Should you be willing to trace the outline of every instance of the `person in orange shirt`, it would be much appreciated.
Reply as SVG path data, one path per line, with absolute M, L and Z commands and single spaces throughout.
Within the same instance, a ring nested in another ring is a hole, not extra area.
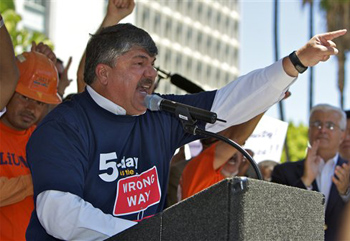
M 179 195 L 178 199 L 181 200 L 190 197 L 199 192 L 217 183 L 226 178 L 245 174 L 249 167 L 249 162 L 243 158 L 243 154 L 239 153 L 235 148 L 221 141 L 213 142 L 206 145 L 206 143 L 212 139 L 206 139 L 202 140 L 203 150 L 200 154 L 188 162 L 188 163 L 184 169 L 180 180 L 179 191 Z M 264 113 L 263 113 L 246 122 L 229 128 L 222 132 L 221 135 L 225 136 L 235 141 L 239 144 L 242 145 L 251 134 L 260 120 Z M 245 150 L 252 156 L 255 154 L 250 150 Z
M 249 162 L 245 158 L 242 153 L 235 151 L 233 155 L 223 164 L 221 166 L 217 165 L 219 152 L 220 146 L 222 142 L 218 141 L 207 148 L 187 164 L 182 174 L 180 182 L 181 198 L 182 200 L 192 196 L 197 193 L 221 181 L 221 180 L 239 175 L 243 175 L 247 170 L 249 166 Z M 245 150 L 253 157 L 253 152 L 248 149 Z M 220 150 L 226 152 L 232 152 L 229 150 Z M 231 149 L 228 146 L 227 149 Z M 242 171 L 243 168 L 246 171 Z
M 41 43 L 37 46 L 34 44 L 31 52 L 25 52 L 17 57 L 17 64 L 20 74 L 19 80 L 14 93 L 6 107 L 6 112 L 0 117 L 0 222 L 0 240 L 25 240 L 25 232 L 28 225 L 30 217 L 34 207 L 33 198 L 33 188 L 30 171 L 26 159 L 26 145 L 30 137 L 36 126 L 36 124 L 47 108 L 49 104 L 59 104 L 61 99 L 57 92 L 58 75 L 54 64 L 47 56 L 54 60 L 56 59 L 53 53 L 47 45 Z M 40 52 L 46 53 L 46 56 Z

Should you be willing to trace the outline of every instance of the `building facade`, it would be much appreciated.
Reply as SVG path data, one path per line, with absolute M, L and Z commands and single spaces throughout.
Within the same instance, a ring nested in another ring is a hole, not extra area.
M 136 6 L 132 15 L 123 21 L 132 23 L 148 31 L 155 41 L 159 49 L 159 55 L 157 56 L 156 67 L 168 74 L 178 74 L 207 90 L 219 88 L 223 86 L 228 82 L 238 77 L 239 73 L 239 0 L 228 0 L 224 1 L 210 0 L 136 0 Z M 107 0 L 59 0 L 16 0 L 16 11 L 23 17 L 23 26 L 30 30 L 36 30 L 45 33 L 55 45 L 55 54 L 65 62 L 73 55 L 73 61 L 68 75 L 76 81 L 76 73 L 80 59 L 89 38 L 89 34 L 95 32 L 102 20 L 106 10 Z M 164 93 L 185 93 L 181 89 L 171 84 L 168 77 L 160 80 L 157 92 Z M 73 82 L 66 92 L 67 94 L 76 92 L 76 82 Z
M 159 54 L 156 62 L 156 66 L 169 73 L 177 73 L 198 85 L 207 90 L 218 88 L 223 86 L 228 82 L 238 77 L 239 73 L 239 5 L 238 0 L 222 1 L 205 0 L 201 1 L 182 1 L 165 0 L 161 1 L 139 1 L 136 7 L 135 24 L 145 29 L 151 34 L 159 49 Z M 180 89 L 170 84 L 168 79 L 160 80 L 158 91 L 164 93 L 181 93 Z

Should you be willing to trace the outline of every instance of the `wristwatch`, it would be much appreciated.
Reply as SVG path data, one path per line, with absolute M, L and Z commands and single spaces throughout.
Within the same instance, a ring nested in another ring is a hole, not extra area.
M 305 67 L 301 62 L 296 54 L 296 51 L 293 51 L 289 56 L 289 58 L 297 71 L 300 73 L 301 73 L 305 72 L 308 68 L 309 67 Z

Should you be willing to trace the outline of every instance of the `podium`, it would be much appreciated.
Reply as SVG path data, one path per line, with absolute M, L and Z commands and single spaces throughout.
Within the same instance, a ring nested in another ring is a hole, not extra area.
M 179 203 L 148 219 L 142 221 L 131 228 L 108 239 L 108 241 L 125 240 L 159 240 L 163 241 L 174 240 L 226 240 L 253 240 L 324 240 L 324 196 L 320 193 L 244 177 L 235 177 L 226 179 Z

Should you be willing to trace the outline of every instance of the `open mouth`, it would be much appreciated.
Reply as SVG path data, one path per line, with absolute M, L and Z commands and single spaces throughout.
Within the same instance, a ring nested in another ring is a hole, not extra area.
M 148 94 L 150 91 L 149 92 L 149 87 L 141 86 L 143 87 L 139 88 L 139 91 L 142 93 Z
M 230 161 L 229 159 L 227 163 L 231 165 L 234 165 L 238 162 L 236 160 L 232 159 L 230 159 Z
M 152 90 L 153 82 L 151 80 L 147 79 L 146 79 L 144 81 L 143 79 L 140 83 L 139 82 L 138 89 L 141 93 L 146 95 L 147 94 L 151 94 Z

